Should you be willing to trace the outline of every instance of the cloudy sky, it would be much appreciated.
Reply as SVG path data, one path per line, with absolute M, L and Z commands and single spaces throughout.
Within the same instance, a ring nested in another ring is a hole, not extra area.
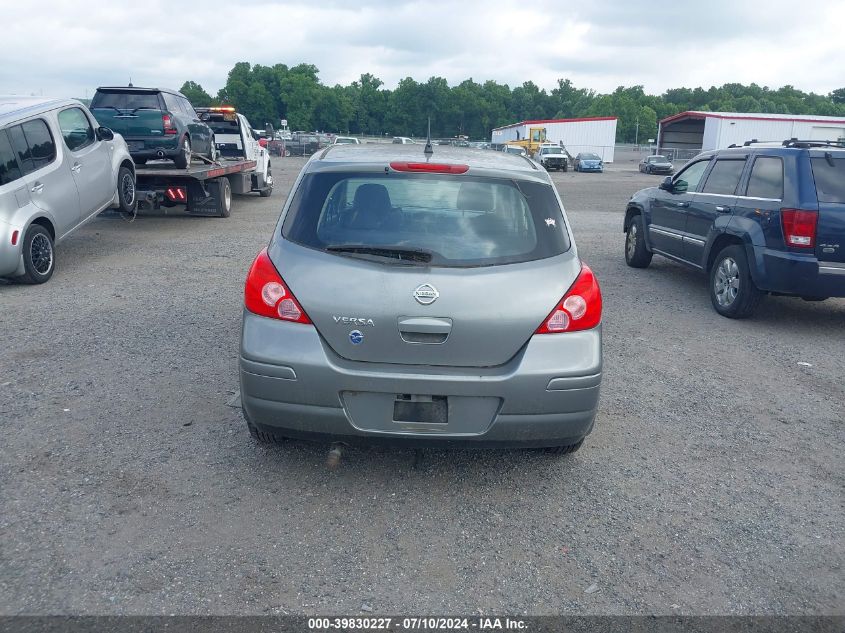
M 4 1 L 0 93 L 89 97 L 98 86 L 128 83 L 178 88 L 186 79 L 197 81 L 213 95 L 225 82 L 229 69 L 238 61 L 265 64 L 315 63 L 324 84 L 348 83 L 366 71 L 375 74 L 391 89 L 406 75 L 422 81 L 435 74 L 456 83 L 468 77 L 517 85 L 528 80 L 550 90 L 562 76 L 579 86 L 607 92 L 620 85 L 642 84 L 648 93 L 659 93 L 668 88 L 719 85 L 727 82 L 756 83 L 773 87 L 790 84 L 807 91 L 826 93 L 845 86 L 845 48 L 842 44 L 845 9 L 844 0 L 692 0 L 596 0 L 585 2 L 566 0 L 352 0 L 270 1 L 90 0 L 83 2 L 39 0 L 36 12 L 30 3 Z

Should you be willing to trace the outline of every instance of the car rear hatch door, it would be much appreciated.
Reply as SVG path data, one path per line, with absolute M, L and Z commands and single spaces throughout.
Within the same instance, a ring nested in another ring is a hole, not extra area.
M 816 236 L 815 254 L 820 261 L 835 262 L 845 262 L 845 152 L 839 151 L 827 152 L 812 152 L 811 163 L 817 192 L 819 208 Z
M 164 137 L 163 110 L 163 104 L 158 91 L 139 89 L 121 89 L 117 90 L 99 89 L 92 100 L 91 109 L 100 124 L 110 128 L 128 138 L 135 137 Z
M 580 261 L 570 252 L 551 258 L 515 264 L 470 268 L 450 268 L 380 263 L 313 250 L 280 240 L 270 250 L 270 255 L 290 289 L 312 321 L 322 337 L 335 353 L 349 360 L 416 365 L 486 367 L 504 364 L 521 350 L 580 273 Z
M 552 185 L 545 180 L 463 174 L 469 167 L 462 165 L 431 166 L 451 173 L 403 173 L 405 163 L 396 162 L 378 172 L 346 173 L 334 170 L 305 176 L 294 197 L 282 230 L 283 239 L 275 239 L 269 250 L 270 257 L 328 345 L 343 358 L 379 363 L 476 367 L 499 366 L 517 355 L 578 276 L 581 266 L 569 240 L 568 228 Z

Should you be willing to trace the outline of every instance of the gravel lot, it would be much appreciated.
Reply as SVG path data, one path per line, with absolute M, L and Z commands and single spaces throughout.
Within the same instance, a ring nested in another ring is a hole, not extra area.
M 146 214 L 130 224 L 117 217 L 102 217 L 59 246 L 57 271 L 51 282 L 38 288 L 0 283 L 3 341 L 0 361 L 0 614 L 170 614 L 398 613 L 667 614 L 843 614 L 845 301 L 810 302 L 768 297 L 754 321 L 731 321 L 718 316 L 709 305 L 704 277 L 657 257 L 648 270 L 625 267 L 621 223 L 625 201 L 635 191 L 660 179 L 636 173 L 635 162 L 617 162 L 604 174 L 554 174 L 573 225 L 580 254 L 595 270 L 603 287 L 606 374 L 597 426 L 579 453 L 564 459 L 529 451 L 424 451 L 419 465 L 410 449 L 348 449 L 337 471 L 326 469 L 327 446 L 298 443 L 268 449 L 252 442 L 238 409 L 227 405 L 235 390 L 242 282 L 251 259 L 268 240 L 285 195 L 304 160 L 290 158 L 276 163 L 277 190 L 271 198 L 237 197 L 229 220 Z

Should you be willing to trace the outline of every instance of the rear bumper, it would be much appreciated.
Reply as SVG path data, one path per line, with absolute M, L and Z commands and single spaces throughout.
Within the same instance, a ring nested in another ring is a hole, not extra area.
M 567 334 L 534 336 L 511 362 L 496 368 L 463 368 L 365 363 L 340 358 L 325 344 L 313 326 L 281 322 L 245 313 L 240 364 L 241 399 L 246 417 L 256 426 L 283 436 L 330 439 L 348 442 L 383 442 L 419 445 L 494 447 L 563 445 L 577 442 L 591 431 L 598 403 L 602 371 L 600 327 L 590 331 Z M 398 394 L 441 396 L 448 400 L 449 415 L 447 424 L 420 424 L 394 421 L 394 403 Z
M 756 270 L 752 270 L 755 283 L 761 290 L 783 294 L 812 297 L 845 297 L 845 263 L 819 261 L 813 256 L 762 248 L 754 248 Z
M 129 152 L 132 158 L 154 159 L 158 157 L 158 151 L 164 152 L 165 157 L 171 158 L 181 152 L 179 141 L 179 135 L 170 135 L 172 136 L 150 137 L 125 137 Z

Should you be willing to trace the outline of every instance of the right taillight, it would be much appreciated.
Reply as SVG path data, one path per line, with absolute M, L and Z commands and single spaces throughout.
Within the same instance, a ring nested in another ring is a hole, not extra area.
M 601 322 L 602 302 L 600 287 L 592 271 L 586 264 L 582 264 L 582 268 L 580 274 L 565 295 L 535 332 L 537 334 L 546 334 L 570 332 L 594 328 Z
M 311 321 L 286 285 L 273 264 L 265 247 L 256 257 L 249 271 L 245 286 L 245 308 L 255 314 L 266 317 L 306 324 L 310 325 Z
M 178 131 L 174 125 L 171 115 L 167 114 L 162 114 L 162 123 L 165 135 L 174 135 L 178 133 Z
M 816 232 L 818 217 L 818 212 L 814 210 L 805 210 L 785 208 L 781 210 L 781 219 L 784 237 L 787 246 L 803 248 L 815 248 Z

